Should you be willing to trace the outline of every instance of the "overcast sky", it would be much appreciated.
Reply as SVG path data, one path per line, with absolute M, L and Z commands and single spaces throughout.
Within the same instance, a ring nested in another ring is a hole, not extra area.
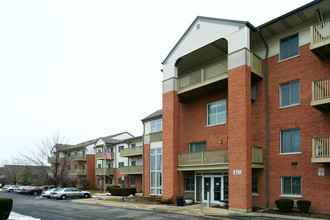
M 143 135 L 141 119 L 162 107 L 162 84 L 161 63 L 197 16 L 202 16 L 247 21 L 257 26 L 310 2 L 305 0 L 276 0 L 270 1 L 260 0 L 238 0 L 234 1 L 206 0 L 127 0 L 109 1 L 101 0 L 38 0 L 0 0 L 0 7 L 0 123 L 0 161 L 9 160 L 19 152 L 27 153 L 43 140 L 58 132 L 67 139 L 69 144 L 75 144 L 95 138 L 126 131 L 136 136 Z

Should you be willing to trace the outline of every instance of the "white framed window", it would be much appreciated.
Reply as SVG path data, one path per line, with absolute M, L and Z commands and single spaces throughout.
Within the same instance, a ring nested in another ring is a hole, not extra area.
M 136 166 L 136 161 L 131 161 L 131 166 Z
M 299 54 L 299 35 L 300 34 L 296 33 L 289 36 L 280 39 L 280 52 L 279 59 L 282 60 L 287 59 L 291 57 L 295 56 Z
M 294 195 L 301 196 L 302 194 L 302 184 L 301 177 L 299 176 L 283 176 L 285 177 L 281 177 L 281 194 L 283 195 L 296 196 Z
M 296 129 L 282 130 L 281 133 L 281 153 L 297 153 L 301 152 L 301 148 L 300 133 L 300 128 L 294 128 Z
M 85 164 L 83 164 L 83 169 L 86 169 L 87 167 L 87 165 Z
M 162 195 L 162 147 L 158 147 L 156 148 L 151 148 L 150 151 L 150 194 L 153 195 Z
M 136 146 L 136 144 L 134 142 L 132 145 L 131 143 L 131 148 L 135 148 Z
M 118 152 L 120 152 L 123 148 L 124 150 L 124 146 L 122 145 L 118 147 Z
M 207 106 L 207 124 L 208 126 L 221 124 L 225 124 L 226 122 L 226 99 L 211 103 L 210 102 Z
M 119 162 L 118 165 L 119 169 L 121 167 L 124 167 L 124 162 Z
M 67 170 L 70 170 L 71 168 L 69 164 L 67 167 Z
M 152 133 L 161 132 L 162 130 L 162 119 L 158 119 L 158 120 L 151 121 L 150 126 L 150 133 Z
M 98 185 L 99 187 L 102 183 L 102 181 L 99 177 L 98 179 Z
M 102 148 L 98 148 L 97 151 L 97 153 L 102 153 L 103 152 Z
M 300 104 L 300 82 L 299 80 L 295 80 L 290 82 L 284 83 L 280 85 L 280 107 L 284 107 L 293 105 Z
M 185 178 L 184 179 L 185 191 L 194 191 L 195 189 L 195 182 L 194 177 L 187 177 Z

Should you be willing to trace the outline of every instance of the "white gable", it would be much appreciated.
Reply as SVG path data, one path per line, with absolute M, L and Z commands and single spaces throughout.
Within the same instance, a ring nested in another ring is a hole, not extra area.
M 164 64 L 172 62 L 183 56 L 192 52 L 213 42 L 219 39 L 224 38 L 229 42 L 229 35 L 245 27 L 244 22 L 238 22 L 225 20 L 208 18 L 198 17 L 189 28 L 165 60 Z
M 124 132 L 124 133 L 114 136 L 111 137 L 111 139 L 123 140 L 128 138 L 135 137 L 131 135 L 127 132 Z
M 98 146 L 106 144 L 105 143 L 101 138 L 96 142 L 95 146 Z

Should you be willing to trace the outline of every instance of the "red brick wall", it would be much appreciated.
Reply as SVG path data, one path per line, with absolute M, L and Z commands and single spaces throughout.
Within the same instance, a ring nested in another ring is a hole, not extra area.
M 143 154 L 144 162 L 143 160 L 144 166 L 144 171 L 143 175 L 144 181 L 144 188 L 143 192 L 146 196 L 150 194 L 150 144 L 144 144 L 144 156 Z
M 320 61 L 309 49 L 309 45 L 300 47 L 299 52 L 300 56 L 289 60 L 278 63 L 278 56 L 271 57 L 269 60 L 269 95 L 270 139 L 270 144 L 269 148 L 270 152 L 270 206 L 275 206 L 274 200 L 280 198 L 281 192 L 281 176 L 302 176 L 302 191 L 303 199 L 312 200 L 311 210 L 330 212 L 330 164 L 315 164 L 311 163 L 312 153 L 312 138 L 322 136 L 330 136 L 330 112 L 321 112 L 310 106 L 312 98 L 311 81 L 330 76 L 330 60 L 324 61 Z M 289 155 L 280 155 L 280 130 L 289 128 L 301 128 L 301 154 Z M 279 109 L 279 84 L 298 79 L 300 80 L 300 99 L 301 105 L 287 108 Z M 325 167 L 325 177 L 318 177 L 318 167 Z M 291 162 L 298 162 L 298 165 L 292 167 Z
M 95 155 L 86 155 L 86 160 L 87 174 L 86 178 L 88 179 L 90 184 L 89 187 L 90 188 L 94 188 L 98 185 L 95 185 Z
M 251 148 L 252 144 L 251 123 L 251 71 L 249 66 L 242 66 L 228 71 L 228 122 L 229 144 L 229 168 L 228 172 L 229 180 L 229 208 L 234 209 L 239 209 L 248 211 L 252 209 L 252 173 L 251 163 L 252 157 Z M 233 175 L 233 170 L 241 170 L 241 175 Z
M 172 197 L 174 201 L 174 199 L 179 192 L 178 188 L 179 178 L 177 169 L 178 159 L 177 152 L 178 154 L 179 140 L 179 103 L 177 94 L 175 91 L 171 91 L 163 94 L 163 197 L 166 199 Z

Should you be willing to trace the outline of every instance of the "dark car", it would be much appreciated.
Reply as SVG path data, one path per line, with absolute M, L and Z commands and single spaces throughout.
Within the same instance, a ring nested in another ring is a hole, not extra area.
M 27 194 L 36 195 L 41 194 L 41 188 L 39 187 L 33 187 L 35 186 L 28 188 L 26 191 Z

